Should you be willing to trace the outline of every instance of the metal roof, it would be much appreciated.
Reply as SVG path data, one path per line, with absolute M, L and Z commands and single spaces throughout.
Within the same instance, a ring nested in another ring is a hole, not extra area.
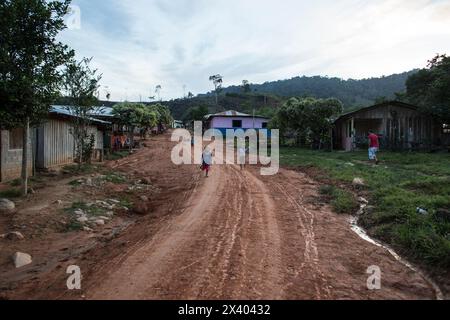
M 94 107 L 94 111 L 91 114 L 94 116 L 110 117 L 114 117 L 113 112 L 112 114 L 113 109 L 112 107 L 100 106 L 96 107 Z
M 419 107 L 410 104 L 398 101 L 387 101 L 385 102 L 367 107 L 362 108 L 357 110 L 345 113 L 339 116 L 340 117 L 335 120 L 335 122 L 340 120 L 351 116 L 356 114 L 360 112 L 363 112 L 380 107 L 383 107 L 388 105 L 392 105 L 400 107 L 409 108 L 407 109 L 417 110 L 418 108 Z
M 70 111 L 71 106 L 53 105 L 51 107 L 50 114 L 65 115 L 63 116 L 74 117 L 78 117 Z M 89 120 L 94 123 L 103 124 L 111 124 L 110 122 L 97 119 L 93 117 L 90 117 Z
M 255 116 L 248 114 L 243 113 L 233 110 L 230 110 L 215 114 L 211 114 L 204 116 L 205 120 L 216 117 L 239 117 L 254 118 L 252 117 L 259 118 L 268 119 L 268 118 L 261 116 L 255 115 Z

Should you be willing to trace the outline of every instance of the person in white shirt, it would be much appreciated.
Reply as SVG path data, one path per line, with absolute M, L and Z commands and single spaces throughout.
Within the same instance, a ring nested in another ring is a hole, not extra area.
M 202 171 L 205 171 L 205 177 L 208 177 L 209 175 L 210 168 L 212 164 L 212 154 L 211 150 L 207 147 L 203 152 L 202 159 L 202 168 L 201 166 Z
M 245 168 L 246 156 L 246 149 L 242 147 L 238 149 L 239 162 L 241 170 L 243 170 Z

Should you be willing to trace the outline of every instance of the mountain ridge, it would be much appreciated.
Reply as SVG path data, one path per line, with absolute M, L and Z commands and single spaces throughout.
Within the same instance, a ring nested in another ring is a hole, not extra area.
M 360 79 L 344 79 L 336 77 L 312 76 L 299 76 L 288 79 L 281 80 L 269 81 L 259 84 L 250 84 L 251 92 L 261 94 L 270 94 L 282 97 L 303 96 L 312 96 L 318 98 L 326 98 L 333 97 L 342 101 L 347 108 L 360 107 L 369 105 L 379 98 L 394 99 L 396 93 L 405 91 L 406 87 L 405 85 L 407 78 L 419 70 L 413 70 L 386 76 Z M 223 88 L 221 94 L 234 94 L 243 93 L 243 86 L 233 85 Z M 210 96 L 215 94 L 211 91 L 204 94 L 199 94 L 198 97 Z

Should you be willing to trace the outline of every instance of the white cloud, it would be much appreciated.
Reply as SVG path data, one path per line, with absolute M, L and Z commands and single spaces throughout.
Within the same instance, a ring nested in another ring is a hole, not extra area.
M 147 0 L 121 1 L 79 0 L 74 3 L 80 5 L 82 12 L 82 29 L 65 31 L 62 38 L 77 51 L 79 56 L 93 56 L 95 64 L 103 74 L 103 84 L 110 87 L 112 99 L 119 100 L 123 99 L 138 100 L 140 94 L 145 99 L 158 83 L 163 86 L 162 97 L 167 98 L 180 97 L 183 93 L 183 85 L 195 93 L 207 92 L 212 86 L 208 80 L 210 74 L 221 73 L 225 78 L 225 85 L 238 84 L 243 79 L 258 82 L 281 79 L 299 75 L 324 75 L 360 78 L 400 72 L 423 66 L 436 53 L 450 53 L 450 0 L 408 0 L 343 0 L 339 1 L 325 0 L 309 1 L 287 0 L 280 1 L 268 0 L 212 0 Z

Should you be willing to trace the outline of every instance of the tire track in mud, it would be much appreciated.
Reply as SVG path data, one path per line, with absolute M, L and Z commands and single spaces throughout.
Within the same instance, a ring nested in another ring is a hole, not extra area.
M 231 178 L 228 176 L 224 178 L 220 169 L 214 171 L 214 174 L 219 173 L 220 180 L 223 184 L 218 193 L 219 198 L 223 201 L 215 210 L 214 214 L 209 217 L 209 221 L 212 227 L 209 232 L 205 240 L 209 242 L 207 253 L 211 253 L 208 258 L 208 262 L 204 271 L 204 275 L 197 279 L 198 285 L 194 295 L 198 297 L 203 297 L 208 299 L 221 298 L 223 290 L 223 284 L 227 273 L 224 266 L 223 260 L 227 258 L 226 253 L 231 241 L 230 228 L 237 225 L 230 220 L 233 218 L 231 207 L 236 201 L 233 194 L 226 192 L 225 187 L 231 183 Z
M 142 238 L 135 243 L 125 251 L 121 252 L 113 259 L 108 263 L 108 269 L 113 269 L 117 268 L 125 262 L 129 256 L 133 254 L 137 251 L 148 242 L 148 238 L 143 235 L 142 234 Z M 185 205 L 187 204 L 190 197 L 197 192 L 200 182 L 200 174 L 195 174 L 192 178 L 191 185 L 193 186 L 183 193 L 181 200 L 176 202 L 171 202 L 167 210 L 170 212 L 176 211 L 178 206 L 178 210 L 183 210 Z M 142 168 L 149 164 L 147 159 L 140 161 L 137 159 L 131 163 L 137 164 L 139 168 Z M 101 269 L 97 269 L 97 271 L 101 271 Z M 117 167 L 121 164 L 116 164 Z M 123 158 L 122 161 L 126 161 Z
M 278 254 L 280 247 L 280 238 L 275 217 L 275 210 L 268 191 L 262 183 L 246 170 L 241 171 L 235 166 L 227 166 L 226 171 L 236 179 L 233 183 L 239 185 L 238 197 L 240 216 L 236 249 L 230 255 L 229 261 L 234 261 L 233 267 L 230 272 L 234 275 L 231 279 L 235 286 L 229 286 L 228 291 L 233 291 L 233 300 L 243 296 L 250 298 L 263 298 L 269 291 L 271 298 L 281 298 L 282 290 L 278 279 L 281 272 L 281 259 Z
M 350 244 L 352 240 L 347 239 L 352 233 L 344 218 L 336 216 L 326 207 L 319 210 L 311 208 L 304 200 L 317 193 L 316 186 L 303 175 L 290 171 L 282 170 L 277 176 L 265 178 L 258 175 L 256 168 L 250 168 L 241 171 L 237 165 L 214 166 L 209 178 L 204 178 L 197 174 L 193 175 L 191 192 L 186 192 L 182 197 L 183 204 L 176 207 L 168 206 L 169 210 L 180 211 L 178 216 L 169 215 L 164 225 L 151 238 L 145 237 L 117 259 L 111 269 L 115 271 L 108 277 L 104 278 L 85 295 L 90 298 L 113 299 L 225 299 L 330 299 L 344 297 L 364 298 L 371 297 L 370 293 L 364 292 L 363 284 L 365 280 L 354 278 L 351 271 L 367 264 L 362 253 L 368 246 L 357 242 L 354 250 L 345 248 L 337 254 L 334 244 L 340 241 Z M 400 289 L 395 288 L 396 280 L 390 279 L 391 284 L 388 292 L 373 296 L 402 296 Z M 398 268 L 393 268 L 391 277 L 398 274 Z M 382 257 L 383 263 L 389 264 L 387 257 Z M 175 170 L 166 174 L 176 174 Z M 373 259 L 380 257 L 378 252 Z
M 289 299 L 415 299 L 431 299 L 428 285 L 416 274 L 412 273 L 394 260 L 390 256 L 365 242 L 361 242 L 350 229 L 347 216 L 334 214 L 328 205 L 321 204 L 318 198 L 318 185 L 302 173 L 281 169 L 277 176 L 262 179 L 279 197 L 276 202 L 281 211 L 280 222 L 283 238 L 283 243 L 290 242 L 291 246 L 283 246 L 283 261 L 289 268 L 286 273 L 286 291 Z M 366 269 L 372 265 L 379 265 L 382 270 L 382 289 L 373 291 L 367 289 L 366 282 L 367 278 Z M 296 251 L 291 247 L 294 242 L 302 242 L 302 246 Z M 296 217 L 295 222 L 291 217 Z M 295 228 L 298 232 L 295 236 Z
M 280 252 L 280 236 L 276 227 L 274 204 L 269 201 L 267 189 L 260 189 L 264 185 L 252 175 L 232 167 L 221 167 L 214 171 L 215 177 L 206 181 L 199 191 L 200 200 L 193 193 L 190 202 L 202 201 L 204 206 L 190 205 L 180 219 L 176 219 L 158 233 L 152 240 L 136 250 L 130 252 L 116 265 L 118 269 L 108 280 L 106 285 L 93 289 L 92 297 L 124 298 L 159 298 L 164 297 L 186 299 L 237 299 L 282 298 L 282 288 L 279 282 L 279 277 L 282 273 Z M 210 191 L 205 198 L 205 189 Z
M 280 193 L 284 195 L 285 199 L 297 210 L 294 209 L 301 227 L 301 233 L 305 243 L 304 258 L 305 260 L 295 272 L 294 280 L 296 280 L 305 270 L 311 270 L 314 279 L 315 293 L 315 299 L 325 299 L 330 297 L 330 292 L 328 288 L 327 281 L 319 266 L 319 254 L 317 245 L 315 241 L 314 224 L 314 215 L 304 207 L 302 200 L 298 200 L 291 194 L 279 183 L 275 183 L 276 186 Z M 290 286 L 294 285 L 294 282 L 290 282 Z
M 297 192 L 297 196 L 301 199 L 296 201 L 294 196 L 288 193 L 289 197 L 293 198 L 296 205 L 300 208 L 302 212 L 306 213 L 309 217 L 304 216 L 308 220 L 309 218 L 309 224 L 307 229 L 308 231 L 308 241 L 312 249 L 313 254 L 312 261 L 314 265 L 314 269 L 322 282 L 321 290 L 322 288 L 325 292 L 325 298 L 329 299 L 331 294 L 328 285 L 327 280 L 319 265 L 320 260 L 319 259 L 319 253 L 318 246 L 315 239 L 316 239 L 315 230 L 314 232 L 315 217 L 313 213 L 305 207 L 303 194 L 301 192 Z M 291 183 L 287 181 L 285 183 L 295 190 L 297 188 Z
M 202 299 L 246 300 L 259 299 L 393 299 L 429 298 L 428 285 L 419 277 L 396 262 L 385 252 L 363 241 L 351 231 L 346 217 L 334 214 L 329 207 L 316 202 L 317 184 L 301 173 L 282 169 L 275 177 L 261 177 L 258 168 L 249 166 L 242 171 L 235 165 L 213 166 L 210 177 L 204 179 L 197 168 L 174 167 L 168 159 L 170 144 L 160 138 L 155 146 L 114 164 L 120 171 L 138 173 L 144 178 L 150 178 L 164 190 L 156 212 L 161 215 L 155 222 L 152 217 L 143 217 L 136 226 L 132 226 L 114 242 L 98 249 L 106 251 L 107 261 L 95 261 L 83 282 L 83 292 L 87 299 L 179 299 L 183 300 Z M 366 286 L 366 267 L 374 263 L 379 264 L 384 270 L 383 291 L 369 293 Z M 67 297 L 63 293 L 58 298 Z
M 267 224 L 264 224 L 264 213 L 258 200 L 253 199 L 252 195 L 265 193 L 263 190 L 252 191 L 256 185 L 248 183 L 248 178 L 243 178 L 247 174 L 231 166 L 224 166 L 217 170 L 223 170 L 222 174 L 226 177 L 223 192 L 218 196 L 222 199 L 221 207 L 215 210 L 215 214 L 211 218 L 212 224 L 218 224 L 215 229 L 211 229 L 210 242 L 208 251 L 212 253 L 209 259 L 208 264 L 199 282 L 201 283 L 196 290 L 195 296 L 203 298 L 226 299 L 238 299 L 244 297 L 250 299 L 261 298 L 267 291 L 266 278 L 273 279 L 273 276 L 267 277 L 266 265 L 271 270 L 280 265 L 280 261 L 275 262 L 271 261 L 269 248 L 280 239 L 269 239 L 271 233 L 267 232 Z M 279 268 L 274 274 L 279 274 Z M 273 290 L 274 284 L 270 283 Z M 279 294 L 273 296 L 279 297 Z
M 265 284 L 264 288 L 266 293 L 262 293 L 261 298 L 269 292 L 272 294 L 271 299 L 280 299 L 284 298 L 285 292 L 280 276 L 282 275 L 284 270 L 281 257 L 281 235 L 278 226 L 276 207 L 269 190 L 263 182 L 253 175 L 250 171 L 244 170 L 244 183 L 248 186 L 249 190 L 255 189 L 247 195 L 252 199 L 255 206 L 260 225 L 262 226 L 260 234 L 262 238 L 260 242 L 262 245 L 264 253 L 257 265 L 261 267 L 257 281 Z M 250 223 L 250 228 L 254 227 Z M 257 251 L 259 248 L 255 248 Z

